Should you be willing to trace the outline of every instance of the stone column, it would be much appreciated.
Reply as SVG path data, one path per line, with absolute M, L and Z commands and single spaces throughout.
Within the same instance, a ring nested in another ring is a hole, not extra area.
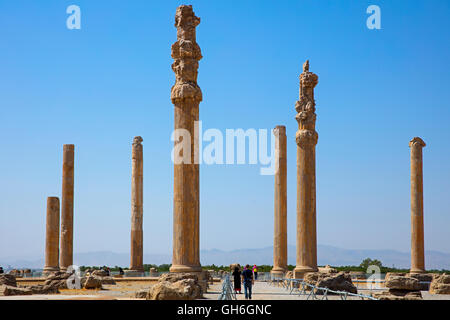
M 171 100 L 175 107 L 175 135 L 183 136 L 176 138 L 174 150 L 174 198 L 173 243 L 173 257 L 170 272 L 201 272 L 199 249 L 199 179 L 198 156 L 198 137 L 196 133 L 199 117 L 199 104 L 202 99 L 202 92 L 197 83 L 198 62 L 202 57 L 200 48 L 196 42 L 196 27 L 200 22 L 200 18 L 196 17 L 190 5 L 182 5 L 177 8 L 175 18 L 175 26 L 177 30 L 177 40 L 172 46 L 172 58 L 176 61 L 171 65 L 177 79 L 171 91 Z M 183 147 L 180 152 L 180 143 Z
M 296 116 L 299 126 L 296 134 L 297 152 L 297 251 L 296 266 L 294 273 L 294 278 L 302 278 L 304 273 L 317 271 L 317 251 L 316 228 L 316 184 L 315 161 L 315 149 L 318 139 L 318 135 L 315 129 L 316 116 L 315 111 L 314 88 L 318 82 L 318 77 L 316 74 L 309 72 L 309 61 L 307 60 L 303 66 L 303 72 L 300 76 L 300 88 L 299 99 L 296 103 L 295 108 L 298 113 Z
M 66 271 L 69 266 L 73 264 L 73 209 L 74 187 L 74 144 L 67 144 L 63 146 L 63 167 L 62 190 L 61 220 L 61 233 L 60 256 L 60 267 L 61 271 Z
M 422 154 L 422 149 L 426 144 L 421 138 L 415 137 L 410 141 L 409 146 L 411 149 L 411 268 L 410 273 L 421 273 L 425 272 L 424 243 L 424 233 L 423 210 L 423 177 Z
M 47 200 L 46 230 L 45 262 L 43 273 L 46 274 L 53 272 L 59 271 L 59 235 L 60 213 L 60 203 L 58 197 L 48 197 Z
M 275 183 L 274 187 L 275 191 L 274 198 L 274 236 L 273 267 L 271 271 L 272 275 L 276 277 L 282 277 L 287 270 L 287 193 L 286 195 L 287 187 L 286 144 L 286 126 L 275 126 L 274 132 L 275 138 Z
M 137 272 L 144 272 L 143 263 L 143 147 L 141 143 L 143 140 L 141 136 L 134 137 L 132 148 L 132 174 L 131 209 L 132 210 L 131 217 L 131 252 L 130 271 Z

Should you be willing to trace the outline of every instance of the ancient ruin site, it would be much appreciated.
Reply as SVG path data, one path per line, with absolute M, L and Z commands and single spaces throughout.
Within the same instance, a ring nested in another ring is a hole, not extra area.
M 417 3 L 425 17 L 423 34 L 391 19 L 403 8 L 388 4 L 324 1 L 253 2 L 233 11 L 228 3 L 194 1 L 193 5 L 168 2 L 122 3 L 102 17 L 100 2 L 70 5 L 56 23 L 52 20 L 62 9 L 49 4 L 44 15 L 33 22 L 38 30 L 28 35 L 17 22 L 5 21 L 13 34 L 4 73 L 13 82 L 2 89 L 3 146 L 0 242 L 0 303 L 4 300 L 291 300 L 298 308 L 306 300 L 378 301 L 385 300 L 450 300 L 449 128 L 449 67 L 448 26 L 441 39 L 427 37 L 445 23 L 431 16 L 450 12 L 449 2 Z M 1 10 L 17 15 L 18 6 L 11 3 Z M 64 21 L 63 30 L 45 31 Z M 21 44 L 25 36 L 32 46 Z M 337 11 L 343 18 L 336 23 Z M 415 32 L 415 41 L 407 40 Z

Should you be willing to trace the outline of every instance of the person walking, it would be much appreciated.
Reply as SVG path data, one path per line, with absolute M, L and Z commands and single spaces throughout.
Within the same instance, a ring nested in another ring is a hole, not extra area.
M 236 266 L 232 274 L 234 278 L 234 291 L 239 293 L 240 295 L 241 293 L 241 271 L 240 271 L 238 266 Z
M 255 265 L 253 266 L 253 270 L 255 281 L 256 281 L 258 277 L 258 273 L 257 266 Z
M 244 285 L 245 299 L 252 299 L 252 285 L 254 284 L 253 273 L 248 264 L 245 267 L 244 271 L 242 273 L 242 278 Z
M 3 268 L 1 266 L 0 268 L 0 274 L 3 274 L 4 272 Z

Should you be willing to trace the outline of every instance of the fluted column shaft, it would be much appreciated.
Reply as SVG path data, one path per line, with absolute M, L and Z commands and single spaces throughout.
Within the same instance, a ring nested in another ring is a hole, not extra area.
M 61 233 L 60 256 L 60 269 L 64 271 L 73 264 L 73 212 L 74 190 L 74 144 L 67 144 L 63 146 L 63 167 L 62 190 L 61 219 Z
M 177 40 L 172 46 L 172 57 L 174 61 L 172 68 L 176 76 L 176 81 L 171 92 L 171 99 L 175 109 L 175 115 L 174 124 L 176 132 L 186 132 L 189 137 L 183 137 L 176 141 L 174 151 L 180 143 L 184 145 L 181 154 L 173 156 L 183 158 L 182 162 L 174 161 L 174 193 L 173 254 L 171 272 L 201 272 L 199 249 L 199 176 L 198 153 L 198 137 L 195 133 L 199 118 L 199 104 L 202 99 L 202 94 L 197 82 L 197 75 L 198 61 L 202 58 L 200 48 L 196 42 L 196 35 L 195 28 L 200 22 L 200 18 L 196 17 L 191 6 L 182 5 L 176 9 L 175 24 L 177 28 Z M 188 143 L 186 139 L 190 139 Z
M 271 273 L 276 276 L 282 276 L 287 270 L 287 187 L 287 182 L 286 131 L 286 126 L 278 126 L 274 128 L 275 144 L 275 165 L 274 206 L 274 241 L 273 262 L 273 266 Z
M 296 119 L 299 123 L 299 127 L 296 134 L 297 152 L 297 252 L 296 267 L 294 270 L 294 277 L 298 278 L 302 278 L 305 272 L 310 272 L 317 271 L 316 209 L 316 183 L 315 160 L 315 148 L 318 139 L 318 135 L 315 129 L 316 116 L 315 111 L 314 88 L 318 82 L 318 77 L 313 73 L 309 72 L 309 60 L 303 66 L 303 72 L 300 76 L 300 98 L 297 102 L 295 107 L 297 112 Z
M 423 202 L 423 173 L 422 150 L 425 145 L 422 139 L 416 137 L 411 140 L 409 145 L 411 150 L 411 268 L 410 273 L 421 273 L 425 272 L 424 240 Z
M 131 249 L 130 270 L 140 272 L 144 272 L 143 263 L 143 147 L 141 143 L 144 140 L 139 136 L 134 138 L 132 146 L 132 178 L 131 201 L 131 208 L 132 212 L 131 217 Z
M 59 235 L 60 213 L 60 203 L 58 197 L 48 197 L 47 200 L 46 228 L 46 237 L 45 256 L 45 260 L 44 273 L 48 273 L 52 272 L 59 271 Z

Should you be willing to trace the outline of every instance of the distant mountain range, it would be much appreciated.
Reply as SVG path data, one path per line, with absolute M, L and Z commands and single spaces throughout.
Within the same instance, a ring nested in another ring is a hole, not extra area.
M 334 266 L 359 265 L 363 259 L 368 258 L 381 260 L 384 265 L 390 267 L 394 266 L 398 268 L 409 268 L 410 264 L 410 253 L 391 250 L 359 250 L 345 249 L 324 245 L 318 245 L 318 265 L 324 265 L 328 264 Z M 215 249 L 209 250 L 201 250 L 200 256 L 202 265 L 228 265 L 235 262 L 243 264 L 272 265 L 273 259 L 273 247 L 267 247 L 259 249 L 242 249 L 230 251 L 224 251 Z M 103 265 L 114 266 L 128 266 L 130 258 L 128 253 L 118 253 L 102 251 L 103 252 L 95 252 L 79 253 L 74 255 L 74 262 L 76 265 L 95 266 Z M 426 269 L 450 269 L 450 254 L 436 251 L 426 251 Z M 0 258 L 0 266 L 6 267 L 10 266 L 14 268 L 27 268 L 38 269 L 43 268 L 44 262 L 43 256 L 41 259 L 31 260 L 12 258 Z M 160 265 L 161 264 L 171 264 L 171 255 L 167 254 L 144 254 L 144 263 Z M 288 263 L 294 265 L 296 252 L 295 246 L 288 246 Z
M 410 253 L 391 250 L 360 250 L 346 249 L 325 245 L 318 245 L 318 265 L 344 266 L 349 265 L 358 265 L 366 258 L 377 259 L 381 261 L 384 266 L 402 268 L 410 268 Z M 254 264 L 260 265 L 263 264 L 271 265 L 273 262 L 273 246 L 259 249 L 243 249 L 230 251 L 212 250 L 207 250 L 201 251 L 201 260 L 202 264 L 207 265 L 213 264 L 220 265 L 227 265 L 234 262 Z M 426 269 L 450 269 L 450 254 L 436 251 L 426 251 Z M 288 248 L 288 264 L 296 265 L 296 247 L 290 245 Z

